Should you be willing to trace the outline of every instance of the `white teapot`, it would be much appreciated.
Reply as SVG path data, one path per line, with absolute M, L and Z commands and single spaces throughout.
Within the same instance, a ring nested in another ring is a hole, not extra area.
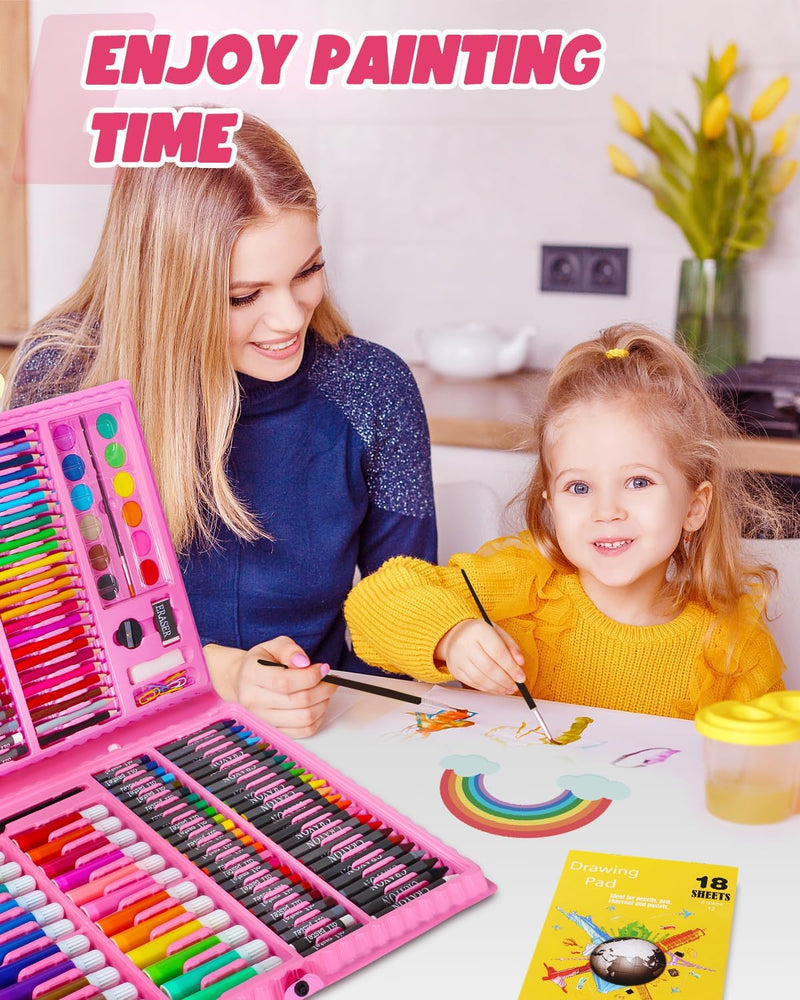
M 534 326 L 525 326 L 514 335 L 507 335 L 491 327 L 473 322 L 461 324 L 453 324 L 419 333 L 418 339 L 425 363 L 430 369 L 438 374 L 455 378 L 487 378 L 518 371 L 526 359 L 529 339 L 537 333 Z

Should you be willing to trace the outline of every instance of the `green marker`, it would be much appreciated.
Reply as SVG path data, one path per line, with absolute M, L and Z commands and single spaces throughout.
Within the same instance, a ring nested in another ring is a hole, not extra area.
M 224 944 L 232 948 L 245 943 L 249 936 L 247 929 L 239 925 L 234 925 L 215 934 L 211 934 L 169 956 L 154 963 L 143 970 L 153 983 L 158 986 L 167 981 L 183 974 L 185 970 L 184 966 L 187 960 L 219 944 Z
M 188 995 L 184 1000 L 215 1000 L 225 992 L 246 981 L 272 968 L 281 963 L 281 959 L 277 956 L 273 956 L 253 966 L 241 970 L 206 988 Z
M 172 1000 L 180 1000 L 201 989 L 201 984 L 208 975 L 229 965 L 234 965 L 235 972 L 241 971 L 242 961 L 248 967 L 269 953 L 267 944 L 260 940 L 252 940 L 233 950 L 227 950 L 202 963 L 195 966 L 190 970 L 162 984 L 160 989 Z

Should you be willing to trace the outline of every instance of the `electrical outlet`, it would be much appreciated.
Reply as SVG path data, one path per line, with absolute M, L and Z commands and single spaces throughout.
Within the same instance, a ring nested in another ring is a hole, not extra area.
M 627 295 L 627 283 L 628 248 L 619 247 L 591 247 L 542 245 L 540 287 L 542 291 L 556 291 L 580 293 Z

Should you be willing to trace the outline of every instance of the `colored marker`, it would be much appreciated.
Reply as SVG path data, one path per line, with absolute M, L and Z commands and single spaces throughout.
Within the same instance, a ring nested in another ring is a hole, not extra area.
M 81 907 L 90 919 L 97 921 L 125 906 L 151 893 L 160 891 L 165 887 L 179 882 L 183 876 L 177 868 L 168 868 L 152 875 L 142 871 L 135 879 L 123 879 L 118 886 L 112 882 L 104 894 L 85 903 Z
M 191 921 L 170 929 L 128 952 L 128 957 L 138 968 L 143 969 L 166 957 L 171 945 L 204 928 L 213 933 L 218 933 L 231 925 L 231 918 L 224 910 L 218 909 Z
M 76 1000 L 80 992 L 80 1000 L 93 1000 L 104 997 L 108 1000 L 109 994 L 101 991 L 108 991 L 119 982 L 120 975 L 113 967 L 107 967 L 95 972 L 82 975 L 77 970 L 73 970 L 76 974 L 65 980 L 60 977 L 60 983 L 46 992 L 37 994 L 36 1000 L 61 1000 L 65 997 L 74 996 Z M 130 984 L 122 984 L 129 988 L 125 995 L 133 999 L 137 995 L 134 987 Z M 87 991 L 91 986 L 92 992 Z
M 218 982 L 189 995 L 183 1000 L 215 1000 L 225 992 L 246 981 L 280 964 L 282 960 L 276 956 L 272 956 L 257 964 L 244 969 L 225 977 Z
M 244 944 L 248 939 L 249 935 L 246 929 L 240 925 L 234 925 L 215 934 L 207 933 L 198 940 L 176 950 L 163 959 L 148 966 L 143 970 L 155 985 L 159 986 L 168 980 L 172 980 L 186 972 L 189 960 L 202 953 L 214 950 L 218 947 L 229 949 Z

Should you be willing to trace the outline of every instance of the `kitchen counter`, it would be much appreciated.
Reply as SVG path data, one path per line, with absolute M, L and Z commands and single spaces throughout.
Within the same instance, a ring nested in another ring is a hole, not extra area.
M 532 422 L 543 397 L 549 371 L 526 371 L 490 379 L 458 380 L 438 376 L 424 365 L 414 363 L 411 367 L 420 389 L 426 409 L 433 444 L 511 451 L 532 450 Z M 733 451 L 741 468 L 784 475 L 800 476 L 800 440 L 791 439 L 750 437 L 733 443 Z

